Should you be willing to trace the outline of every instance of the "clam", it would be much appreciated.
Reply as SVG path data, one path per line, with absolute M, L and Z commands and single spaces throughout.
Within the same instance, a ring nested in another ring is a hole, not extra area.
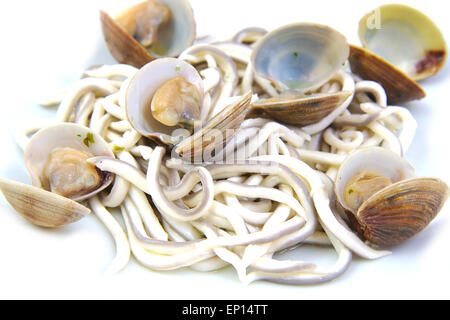
M 304 126 L 316 123 L 328 115 L 352 95 L 352 92 L 342 92 L 323 94 L 313 93 L 329 80 L 344 66 L 349 54 L 349 48 L 346 38 L 338 32 L 331 28 L 316 24 L 300 23 L 285 26 L 268 33 L 256 44 L 252 54 L 251 61 L 256 75 L 268 79 L 282 95 L 269 99 L 261 99 L 253 103 L 253 112 L 262 116 L 266 115 L 279 121 L 291 124 L 295 124 Z
M 132 65 L 138 68 L 157 58 L 164 57 L 176 57 L 185 49 L 191 45 L 195 39 L 196 32 L 195 22 L 191 6 L 187 0 L 148 0 L 134 5 L 121 12 L 114 18 L 104 11 L 101 11 L 101 21 L 104 38 L 111 53 L 118 62 Z
M 388 61 L 415 81 L 421 80 L 429 77 L 440 71 L 444 65 L 447 55 L 446 44 L 442 33 L 433 21 L 423 13 L 409 6 L 397 4 L 390 4 L 379 7 L 372 12 L 367 14 L 361 19 L 359 27 L 359 37 L 364 47 L 384 59 Z M 373 23 L 374 14 L 378 20 Z
M 4 179 L 0 179 L 0 188 L 6 199 L 15 210 L 19 214 L 30 222 L 38 226 L 50 228 L 61 227 L 68 224 L 76 222 L 90 213 L 90 209 L 72 200 L 36 187 L 13 181 Z
M 113 175 L 109 173 L 100 171 L 86 160 L 95 156 L 103 156 L 114 157 L 113 152 L 103 138 L 81 125 L 70 123 L 61 123 L 46 127 L 37 132 L 30 140 L 24 152 L 25 165 L 30 175 L 33 186 L 37 187 L 75 201 L 81 201 L 90 198 L 108 187 L 113 179 Z
M 195 68 L 190 64 L 175 58 L 162 58 L 153 61 L 141 68 L 131 80 L 126 93 L 125 106 L 128 121 L 136 131 L 160 144 L 171 145 L 177 144 L 183 138 L 172 134 L 176 129 L 187 127 L 192 130 L 200 116 L 200 111 L 204 93 L 202 78 Z
M 160 58 L 149 63 L 139 70 L 131 80 L 126 93 L 125 106 L 127 118 L 133 128 L 144 136 L 160 144 L 172 147 L 180 156 L 198 154 L 204 152 L 206 148 L 221 145 L 227 141 L 245 119 L 249 110 L 252 96 L 251 92 L 237 98 L 220 112 L 212 117 L 207 123 L 202 123 L 201 116 L 205 102 L 203 82 L 202 78 L 196 69 L 190 64 L 182 60 L 174 58 Z
M 115 157 L 107 143 L 98 135 L 89 131 L 86 127 L 71 123 L 59 123 L 41 129 L 31 138 L 24 152 L 25 165 L 31 177 L 32 185 L 28 185 L 10 180 L 0 179 L 0 188 L 10 205 L 21 215 L 35 225 L 51 228 L 60 227 L 77 221 L 89 214 L 90 210 L 78 202 L 92 197 L 106 188 L 111 184 L 114 176 L 110 173 L 101 171 L 86 160 L 95 156 L 102 156 Z
M 393 4 L 382 6 L 367 14 L 361 19 L 359 27 L 359 37 L 364 47 L 351 46 L 350 55 L 350 62 L 352 71 L 364 79 L 379 82 L 387 92 L 389 103 L 396 104 L 424 98 L 426 94 L 424 90 L 416 81 L 425 79 L 439 72 L 445 64 L 447 53 L 445 41 L 439 29 L 426 15 L 415 9 L 405 5 Z
M 414 169 L 408 162 L 394 153 L 386 149 L 378 147 L 360 149 L 350 155 L 340 167 L 335 185 L 335 192 L 338 200 L 342 206 L 348 213 L 349 219 L 356 230 L 363 238 L 373 245 L 380 247 L 389 247 L 400 244 L 409 239 L 427 227 L 440 211 L 449 195 L 449 189 L 446 183 L 436 178 L 418 178 L 414 176 Z

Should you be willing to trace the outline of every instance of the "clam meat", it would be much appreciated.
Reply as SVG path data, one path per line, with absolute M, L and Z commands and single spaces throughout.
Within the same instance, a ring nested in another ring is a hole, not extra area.
M 221 111 L 203 123 L 201 119 L 202 107 L 211 100 L 205 99 L 203 79 L 197 70 L 189 63 L 177 58 L 160 58 L 149 63 L 139 70 L 131 80 L 126 93 L 125 107 L 128 120 L 135 130 L 159 144 L 173 146 L 179 155 L 191 155 L 204 153 L 206 146 L 212 147 L 221 145 L 228 140 L 244 120 L 249 110 L 252 96 L 251 92 L 237 98 Z
M 103 156 L 114 157 L 113 152 L 103 138 L 81 125 L 70 123 L 61 123 L 46 127 L 37 132 L 30 140 L 24 152 L 25 165 L 31 177 L 32 185 L 76 201 L 81 201 L 91 197 L 103 190 L 112 182 L 113 178 L 112 174 L 100 171 L 86 160 L 95 156 Z
M 193 14 L 192 8 L 187 0 L 147 0 L 134 5 L 124 10 L 114 17 L 102 10 L 100 15 L 103 33 L 108 48 L 115 59 L 121 63 L 132 65 L 138 68 L 157 58 L 164 57 L 176 57 L 194 42 L 196 34 L 195 20 Z
M 149 47 L 156 42 L 159 29 L 165 25 L 171 18 L 171 11 L 169 7 L 157 1 L 151 0 L 139 3 L 129 9 L 124 11 L 116 17 L 116 22 L 120 25 L 135 39 L 144 47 Z

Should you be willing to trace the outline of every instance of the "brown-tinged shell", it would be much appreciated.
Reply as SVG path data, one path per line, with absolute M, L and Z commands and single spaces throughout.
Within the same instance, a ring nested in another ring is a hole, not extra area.
M 104 11 L 100 11 L 100 18 L 105 41 L 113 57 L 120 63 L 128 64 L 139 68 L 154 59 L 143 46 L 142 46 L 119 25 L 115 21 L 111 16 Z
M 426 95 L 424 89 L 416 82 L 389 62 L 373 53 L 363 48 L 352 45 L 350 45 L 350 53 L 349 60 L 352 72 L 356 74 L 365 80 L 371 80 L 380 83 L 384 88 L 388 97 L 388 102 L 391 104 L 398 104 L 410 101 L 423 99 Z
M 342 91 L 337 93 L 327 94 L 323 94 L 317 93 L 297 99 L 287 98 L 273 98 L 255 101 L 252 105 L 252 115 L 273 119 L 291 125 L 305 126 L 317 123 L 318 122 L 327 116 L 345 101 L 352 93 L 348 91 Z
M 0 188 L 9 204 L 22 216 L 33 224 L 43 227 L 52 228 L 60 227 L 77 221 L 89 214 L 91 210 L 72 200 L 44 190 L 36 187 L 5 179 L 0 179 Z
M 182 157 L 192 160 L 207 160 L 208 156 L 212 155 L 216 147 L 222 148 L 223 145 L 231 138 L 232 138 L 245 119 L 250 109 L 250 105 L 252 97 L 252 93 L 248 92 L 237 100 L 237 101 L 229 105 L 216 115 L 202 128 L 196 133 L 190 137 L 184 140 L 175 146 L 175 152 Z
M 364 239 L 376 246 L 383 248 L 397 245 L 407 240 L 425 228 L 436 216 L 443 206 L 449 195 L 449 188 L 444 182 L 436 178 L 415 178 L 414 169 L 406 160 L 390 150 L 379 147 L 371 147 L 357 150 L 348 156 L 339 169 L 335 183 L 335 194 L 340 204 L 345 210 L 354 230 Z
M 416 178 L 414 179 L 404 180 L 390 186 L 376 193 L 361 205 L 356 216 L 360 231 L 363 237 L 371 243 L 380 247 L 390 247 L 400 244 L 409 239 L 424 229 L 434 219 L 441 209 L 449 196 L 449 188 L 444 182 L 436 178 Z

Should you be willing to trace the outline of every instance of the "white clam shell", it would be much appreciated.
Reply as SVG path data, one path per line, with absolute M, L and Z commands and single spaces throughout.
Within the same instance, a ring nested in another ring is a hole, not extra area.
M 154 94 L 159 87 L 167 81 L 176 77 L 181 77 L 196 87 L 201 95 L 201 100 L 203 100 L 204 91 L 202 78 L 195 68 L 188 63 L 182 60 L 174 58 L 160 58 L 149 63 L 140 69 L 131 80 L 126 93 L 125 103 L 125 107 L 128 120 L 135 130 L 147 137 L 169 145 L 178 143 L 180 138 L 176 136 L 172 136 L 172 132 L 178 127 L 169 127 L 156 120 L 152 115 L 150 105 Z
M 31 177 L 32 184 L 37 187 L 42 188 L 42 174 L 50 153 L 57 148 L 72 148 L 78 150 L 89 152 L 94 156 L 103 156 L 114 157 L 114 154 L 105 140 L 99 135 L 94 133 L 84 126 L 72 123 L 59 123 L 44 128 L 37 132 L 30 140 L 24 152 L 24 157 L 25 165 Z M 113 178 L 111 174 L 105 172 L 102 184 L 99 188 L 92 192 L 79 196 L 73 198 L 72 200 L 79 201 L 89 198 L 106 188 L 111 183 Z M 91 142 L 84 140 L 91 136 Z
M 349 55 L 349 46 L 345 37 L 333 29 L 322 25 L 306 23 L 299 23 L 281 27 L 265 35 L 256 45 L 251 58 L 252 63 L 257 74 L 272 81 L 280 90 L 293 89 L 301 91 L 307 91 L 315 89 L 327 82 L 338 70 L 342 68 Z
M 165 57 L 175 57 L 177 56 L 194 42 L 196 35 L 196 26 L 193 11 L 188 0 L 158 0 L 159 3 L 166 5 L 170 8 L 172 17 L 167 26 L 164 27 L 159 36 L 155 47 L 161 46 L 168 49 L 162 54 L 152 49 L 149 50 L 150 54 L 156 58 Z

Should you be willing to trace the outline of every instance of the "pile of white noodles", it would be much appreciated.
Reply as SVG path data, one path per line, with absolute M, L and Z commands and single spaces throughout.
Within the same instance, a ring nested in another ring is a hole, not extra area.
M 46 102 L 46 106 L 57 105 L 58 109 L 55 122 L 73 122 L 86 126 L 106 140 L 114 151 L 117 159 L 95 158 L 91 160 L 99 169 L 116 173 L 116 178 L 110 190 L 89 200 L 90 208 L 112 234 L 116 245 L 116 255 L 108 271 L 114 273 L 126 267 L 132 254 L 142 265 L 153 270 L 170 270 L 187 267 L 200 271 L 216 270 L 231 264 L 236 270 L 240 280 L 245 283 L 261 280 L 293 284 L 309 284 L 322 283 L 336 278 L 347 270 L 354 254 L 367 259 L 377 259 L 390 253 L 371 248 L 347 227 L 346 219 L 336 204 L 333 183 L 340 165 L 348 155 L 360 147 L 381 146 L 403 156 L 414 136 L 417 124 L 406 108 L 388 106 L 385 92 L 381 86 L 371 81 L 362 81 L 344 68 L 319 90 L 323 92 L 352 91 L 353 95 L 325 119 L 317 124 L 302 128 L 259 118 L 246 120 L 232 140 L 210 163 L 192 164 L 165 156 L 165 148 L 156 147 L 132 128 L 126 118 L 124 107 L 125 89 L 137 69 L 126 65 L 112 65 L 88 69 L 80 80 L 70 85 L 53 99 Z M 202 113 L 202 120 L 206 121 L 235 97 L 252 90 L 256 98 L 269 98 L 279 94 L 267 80 L 255 76 L 250 63 L 251 45 L 230 41 L 199 45 L 189 48 L 179 57 L 198 68 L 203 78 L 207 100 Z M 311 261 L 276 260 L 273 255 L 285 249 L 306 244 L 316 246 L 333 246 L 338 257 L 333 267 L 322 267 Z M 24 148 L 30 136 L 46 124 L 39 124 L 28 128 L 17 137 L 18 143 Z M 237 161 L 221 162 L 225 158 Z M 121 215 L 113 212 L 120 208 Z

